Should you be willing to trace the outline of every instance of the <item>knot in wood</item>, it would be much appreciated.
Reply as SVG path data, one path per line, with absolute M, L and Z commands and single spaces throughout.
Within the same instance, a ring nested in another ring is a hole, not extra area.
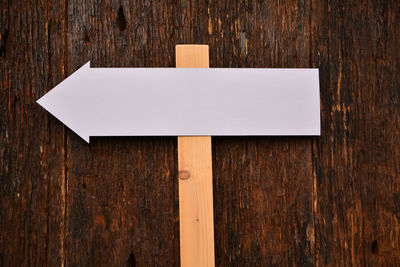
M 191 176 L 189 171 L 187 170 L 181 170 L 178 175 L 179 177 L 179 179 L 184 180 L 188 179 Z

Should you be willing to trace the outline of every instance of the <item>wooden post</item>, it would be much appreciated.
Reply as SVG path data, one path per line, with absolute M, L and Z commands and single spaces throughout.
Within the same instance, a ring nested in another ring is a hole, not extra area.
M 212 163 L 211 136 L 190 136 L 188 137 L 178 137 L 178 157 L 179 179 L 179 202 L 180 224 L 180 244 L 181 266 L 185 267 L 208 266 L 214 266 L 214 234 L 213 211 Z M 176 68 L 209 68 L 209 49 L 207 45 L 176 45 Z

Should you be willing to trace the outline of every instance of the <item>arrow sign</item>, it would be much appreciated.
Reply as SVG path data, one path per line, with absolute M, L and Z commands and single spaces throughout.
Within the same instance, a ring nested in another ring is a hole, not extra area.
M 207 45 L 177 45 L 176 50 L 177 68 L 90 68 L 89 62 L 37 101 L 38 103 L 89 143 L 90 136 L 140 136 L 171 135 L 178 136 L 179 199 L 181 266 L 214 266 L 214 239 L 211 135 L 320 135 L 319 77 L 317 69 L 209 69 L 209 53 Z
M 37 101 L 44 108 L 89 143 L 89 136 L 185 136 L 250 135 L 320 135 L 320 114 L 318 69 L 277 69 L 187 68 L 90 68 L 90 61 Z

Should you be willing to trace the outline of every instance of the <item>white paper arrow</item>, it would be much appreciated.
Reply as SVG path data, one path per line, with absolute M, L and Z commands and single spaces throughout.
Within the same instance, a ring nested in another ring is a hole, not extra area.
M 172 68 L 90 68 L 89 62 L 37 101 L 40 105 L 89 143 L 89 136 L 151 136 L 160 135 L 164 136 L 219 135 L 320 135 L 320 114 L 318 69 L 239 69 L 226 68 L 194 69 Z

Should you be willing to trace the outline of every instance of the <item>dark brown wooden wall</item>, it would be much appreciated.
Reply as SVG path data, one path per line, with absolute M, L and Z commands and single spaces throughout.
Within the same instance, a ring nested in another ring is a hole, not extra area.
M 35 103 L 37 99 L 89 60 L 94 67 L 175 67 L 174 45 L 183 43 L 210 44 L 210 66 L 217 67 L 316 67 L 320 70 L 322 137 L 213 137 L 214 206 L 216 266 L 363 266 L 400 266 L 400 1 L 235 1 L 122 1 L 68 0 L 64 1 L 0 0 L 0 213 L 0 266 L 179 266 L 179 229 L 176 138 L 96 138 L 88 145 Z

